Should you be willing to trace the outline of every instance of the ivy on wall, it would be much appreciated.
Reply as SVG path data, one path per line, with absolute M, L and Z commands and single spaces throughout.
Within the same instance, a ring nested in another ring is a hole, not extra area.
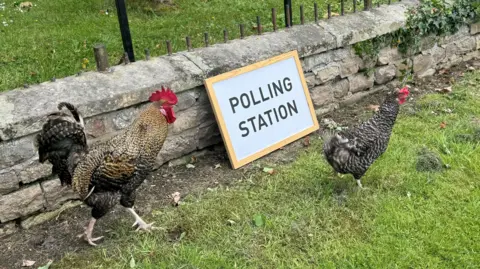
M 399 52 L 409 58 L 411 58 L 420 51 L 422 37 L 433 36 L 437 38 L 456 33 L 462 25 L 479 21 L 480 17 L 480 0 L 455 0 L 451 5 L 442 0 L 423 0 L 419 5 L 409 8 L 406 13 L 406 21 L 405 26 L 394 32 L 361 42 L 354 44 L 354 50 L 364 61 L 374 61 L 377 57 L 381 48 L 388 46 L 397 48 Z M 412 78 L 412 70 L 402 70 L 406 77 L 402 79 L 404 83 Z

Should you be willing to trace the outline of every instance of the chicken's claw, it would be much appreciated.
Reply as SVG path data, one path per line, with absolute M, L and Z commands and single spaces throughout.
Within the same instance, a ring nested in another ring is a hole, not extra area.
M 96 241 L 97 241 L 103 238 L 105 236 L 95 237 L 97 238 L 92 238 L 92 234 L 94 225 L 96 220 L 94 219 L 92 219 L 87 227 L 84 227 L 84 232 L 76 236 L 79 238 L 83 238 L 86 241 L 92 246 L 96 246 L 98 245 L 93 242 Z
M 78 238 L 82 238 L 86 241 L 92 246 L 97 246 L 97 244 L 93 242 L 100 240 L 105 236 L 102 236 L 94 238 L 91 237 L 91 233 L 90 235 L 85 231 L 84 233 L 77 235 Z
M 135 223 L 131 226 L 133 227 L 137 225 L 138 225 L 137 229 L 135 231 L 143 230 L 149 232 L 153 230 L 156 230 L 160 228 L 156 227 L 153 226 L 154 222 L 148 224 L 143 221 L 135 221 Z

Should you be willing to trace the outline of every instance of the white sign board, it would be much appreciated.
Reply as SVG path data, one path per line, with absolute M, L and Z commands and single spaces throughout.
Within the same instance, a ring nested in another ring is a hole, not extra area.
M 319 128 L 314 109 L 304 77 L 297 51 L 293 51 L 288 53 L 207 79 L 205 83 L 214 112 L 233 167 L 235 169 L 263 156 L 314 131 Z

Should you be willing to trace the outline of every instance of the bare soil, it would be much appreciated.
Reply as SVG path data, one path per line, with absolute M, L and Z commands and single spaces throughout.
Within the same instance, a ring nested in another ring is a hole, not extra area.
M 210 154 L 205 155 L 196 159 L 195 168 L 189 169 L 184 165 L 172 167 L 164 165 L 154 172 L 144 183 L 137 192 L 136 209 L 148 221 L 150 212 L 154 209 L 172 205 L 170 195 L 175 192 L 180 192 L 182 196 L 204 192 L 207 188 L 214 187 L 219 184 L 226 185 L 233 185 L 237 181 L 261 171 L 255 162 L 236 170 L 231 169 L 228 158 L 223 146 L 218 145 L 211 148 Z M 58 261 L 68 252 L 81 252 L 93 248 L 75 236 L 82 232 L 90 217 L 90 209 L 84 205 L 63 212 L 56 218 L 27 230 L 23 230 L 0 239 L 0 269 L 7 268 L 22 268 L 23 259 L 36 261 L 34 268 L 46 264 L 49 259 Z M 480 62 L 471 61 L 441 72 L 429 78 L 417 80 L 411 84 L 413 101 L 421 95 L 434 91 L 435 89 L 449 86 L 454 82 L 460 79 L 469 67 L 480 68 Z M 350 126 L 355 125 L 369 117 L 373 113 L 366 108 L 371 104 L 378 105 L 384 100 L 381 92 L 367 97 L 351 106 L 342 108 L 321 117 L 331 119 L 342 126 Z M 290 163 L 295 160 L 296 156 L 305 149 L 303 138 L 259 160 L 263 163 L 278 164 Z M 120 218 L 132 219 L 121 206 L 117 206 L 113 211 L 97 222 L 95 230 L 102 231 L 106 241 L 100 241 L 101 244 L 107 244 L 109 240 L 108 231 L 113 229 L 118 222 Z M 176 231 L 171 231 L 173 235 Z

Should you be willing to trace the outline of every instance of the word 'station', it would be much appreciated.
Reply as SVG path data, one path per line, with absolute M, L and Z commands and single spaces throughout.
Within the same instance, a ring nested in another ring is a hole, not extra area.
M 260 114 L 251 117 L 239 123 L 239 128 L 242 132 L 241 136 L 245 137 L 249 135 L 251 131 L 256 132 L 279 122 L 294 114 L 298 114 L 298 109 L 295 101 L 293 98 L 291 101 L 287 101 L 285 104 L 281 104 L 277 107 L 273 107 Z M 279 94 L 289 93 L 293 88 L 290 78 L 286 77 L 282 80 L 278 80 L 278 83 L 273 82 L 268 85 L 268 89 L 265 94 L 263 89 L 260 86 L 256 92 L 250 91 L 247 93 L 243 93 L 238 97 L 232 97 L 229 99 L 233 114 L 237 113 L 236 109 L 240 104 L 242 109 L 248 109 L 252 106 L 258 105 L 269 100 L 279 96 Z
M 297 52 L 293 51 L 288 53 L 207 79 L 205 83 L 212 106 L 233 167 L 237 168 L 263 156 L 318 129 L 318 124 L 303 74 Z

